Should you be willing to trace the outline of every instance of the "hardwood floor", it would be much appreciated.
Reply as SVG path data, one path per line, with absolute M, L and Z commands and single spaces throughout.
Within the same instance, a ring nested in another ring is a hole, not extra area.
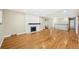
M 2 45 L 1 48 L 4 49 L 4 48 L 7 49 L 27 49 L 25 48 L 29 49 L 33 49 L 31 48 L 36 49 L 54 49 L 52 48 L 56 49 L 56 48 L 60 49 L 63 48 L 61 49 L 68 48 L 66 49 L 76 48 L 74 49 L 79 48 L 79 39 L 76 35 L 75 31 L 71 31 L 73 30 L 69 31 L 55 30 L 52 29 L 48 30 L 50 29 L 46 29 L 42 31 L 36 33 L 28 34 L 17 35 L 5 38 L 5 40 L 4 40 Z

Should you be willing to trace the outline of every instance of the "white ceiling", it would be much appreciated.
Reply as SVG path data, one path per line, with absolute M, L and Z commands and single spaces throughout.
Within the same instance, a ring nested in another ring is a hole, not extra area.
M 72 17 L 78 15 L 79 15 L 79 10 L 77 9 L 13 9 L 15 10 L 11 9 L 14 11 L 26 13 L 26 15 L 33 15 L 37 16 L 50 17 Z

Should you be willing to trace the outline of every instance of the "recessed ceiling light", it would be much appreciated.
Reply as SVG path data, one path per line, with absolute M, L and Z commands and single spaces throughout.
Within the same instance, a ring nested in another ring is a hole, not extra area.
M 64 13 L 68 12 L 66 11 L 68 10 L 64 10 Z

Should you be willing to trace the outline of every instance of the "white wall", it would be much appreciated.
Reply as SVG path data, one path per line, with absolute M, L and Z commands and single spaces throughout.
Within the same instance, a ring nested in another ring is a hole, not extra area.
M 3 12 L 4 16 L 4 33 L 5 35 L 4 36 L 13 34 L 18 33 L 26 32 L 25 31 L 25 21 L 24 20 L 25 14 L 23 13 L 16 12 L 8 10 L 4 10 L 4 14 Z
M 77 15 L 76 17 L 76 24 L 75 22 L 76 26 L 75 29 L 76 27 L 76 34 L 78 34 L 78 19 L 79 19 Z
M 53 22 L 53 17 L 52 19 L 48 18 L 47 20 L 47 24 L 48 28 L 53 28 L 53 24 L 52 26 Z
M 40 26 L 39 30 L 41 30 L 45 29 L 45 19 L 43 18 L 39 18 Z
M 2 17 L 2 10 L 0 10 L 0 38 L 3 34 L 3 28 Z
M 2 13 L 3 13 L 1 9 L 0 11 L 0 21 L 1 19 L 0 28 L 0 46 L 1 46 L 3 39 L 4 32 L 3 29 L 4 25 L 2 24 L 5 24 L 1 21 L 3 21 L 2 17 Z
M 3 34 L 4 36 L 3 29 L 3 24 L 0 24 L 0 46 L 1 46 L 3 39 Z
M 48 28 L 54 28 L 55 26 L 56 29 L 67 30 L 67 27 L 69 26 L 63 24 L 69 24 L 68 23 L 68 18 L 51 18 L 53 19 L 48 19 L 48 23 L 47 21 L 48 25 Z M 57 24 L 61 24 L 63 25 L 55 25 Z
M 67 30 L 68 30 L 68 18 L 54 18 L 53 21 L 54 26 L 56 29 Z M 57 26 L 57 24 L 58 24 L 58 25 Z

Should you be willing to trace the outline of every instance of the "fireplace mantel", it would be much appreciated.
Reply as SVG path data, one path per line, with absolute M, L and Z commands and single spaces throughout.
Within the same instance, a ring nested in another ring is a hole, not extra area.
M 40 23 L 27 23 L 30 25 L 40 25 Z

